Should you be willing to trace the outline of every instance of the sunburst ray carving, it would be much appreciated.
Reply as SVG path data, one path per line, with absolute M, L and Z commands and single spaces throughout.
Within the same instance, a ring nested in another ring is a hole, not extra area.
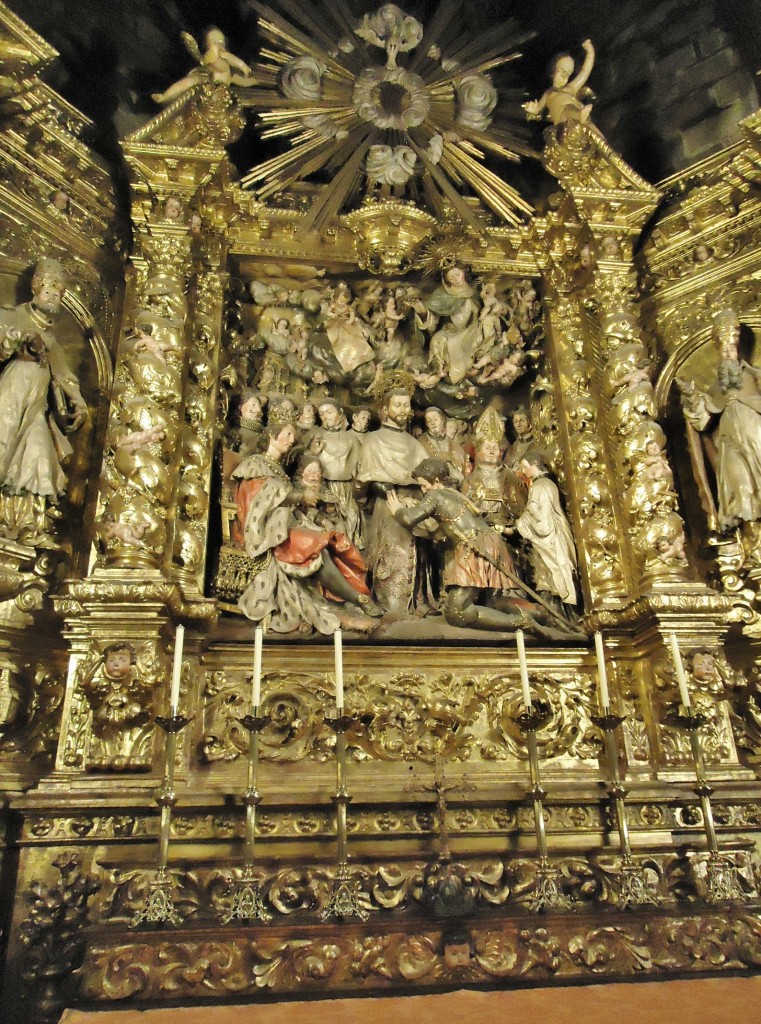
M 302 228 L 324 231 L 339 212 L 348 208 L 364 184 L 369 192 L 413 199 L 443 221 L 451 210 L 473 230 L 484 226 L 476 208 L 462 197 L 463 188 L 469 189 L 502 221 L 515 226 L 533 209 L 520 194 L 486 165 L 487 153 L 509 162 L 536 155 L 529 145 L 519 89 L 496 87 L 493 73 L 520 58 L 519 47 L 533 34 L 521 31 L 513 18 L 474 37 L 464 25 L 462 0 L 443 0 L 426 27 L 394 4 L 386 4 L 359 17 L 345 0 L 330 0 L 318 6 L 310 0 L 274 0 L 269 4 L 252 0 L 265 43 L 255 73 L 260 87 L 246 90 L 244 102 L 259 112 L 263 138 L 288 140 L 289 148 L 251 169 L 241 181 L 263 199 L 274 197 L 297 182 L 321 173 L 331 179 L 312 204 Z

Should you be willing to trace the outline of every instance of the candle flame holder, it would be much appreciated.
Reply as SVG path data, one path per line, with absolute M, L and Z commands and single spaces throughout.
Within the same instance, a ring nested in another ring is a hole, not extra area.
M 600 714 L 590 716 L 593 723 L 604 732 L 604 740 L 609 773 L 608 792 L 618 831 L 621 856 L 620 869 L 618 873 L 619 901 L 622 910 L 649 905 L 658 906 L 659 900 L 650 883 L 644 866 L 633 858 L 626 811 L 627 790 L 624 785 L 620 770 L 616 731 L 626 718 L 611 712 L 610 707 L 604 707 Z
M 347 849 L 347 808 L 352 799 L 346 787 L 346 733 L 356 726 L 369 724 L 373 715 L 357 716 L 346 714 L 343 708 L 337 708 L 335 718 L 325 718 L 325 723 L 336 733 L 336 790 L 331 799 L 336 810 L 337 856 L 337 868 L 328 902 L 320 914 L 321 920 L 327 921 L 333 918 L 343 919 L 353 917 L 365 922 L 369 915 L 362 902 L 362 892 L 358 881 L 350 876 Z
M 531 786 L 527 793 L 533 804 L 535 828 L 539 856 L 533 894 L 530 908 L 533 913 L 548 910 L 567 910 L 573 906 L 573 902 L 563 891 L 560 885 L 560 872 L 549 860 L 544 815 L 544 800 L 546 793 L 541 785 L 540 764 L 536 734 L 550 719 L 552 712 L 549 702 L 537 699 L 514 716 L 513 720 L 527 737 L 531 782 Z
M 666 719 L 669 724 L 688 732 L 696 781 L 693 790 L 699 799 L 709 855 L 707 864 L 706 883 L 706 901 L 710 903 L 745 902 L 751 898 L 740 885 L 738 868 L 731 860 L 720 852 L 716 831 L 711 799 L 714 791 L 707 778 L 699 730 L 708 720 L 703 713 L 694 713 L 691 707 L 681 704 L 667 709 Z
M 167 873 L 168 854 L 172 811 L 178 800 L 174 788 L 174 779 L 177 736 L 193 719 L 174 713 L 167 717 L 156 715 L 155 722 L 166 734 L 162 784 L 156 795 L 156 801 L 161 813 L 157 861 L 155 877 L 150 883 L 144 906 L 137 914 L 130 927 L 136 927 L 146 924 L 158 925 L 169 924 L 175 926 L 181 925 L 183 920 L 174 903 L 174 886 Z
M 257 787 L 259 756 L 259 734 L 271 723 L 271 716 L 259 714 L 259 706 L 254 706 L 253 713 L 240 718 L 239 722 L 249 732 L 247 788 L 242 799 L 246 808 L 244 865 L 240 877 L 234 880 L 231 885 L 229 905 L 221 916 L 221 922 L 226 925 L 232 921 L 246 921 L 257 920 L 267 924 L 273 916 L 266 910 L 254 870 L 256 827 L 256 811 L 262 799 Z

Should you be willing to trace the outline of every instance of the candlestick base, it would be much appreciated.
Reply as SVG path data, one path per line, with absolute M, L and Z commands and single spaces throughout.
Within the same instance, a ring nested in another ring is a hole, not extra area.
M 695 713 L 689 708 L 682 704 L 674 704 L 669 707 L 665 716 L 667 724 L 689 731 L 693 731 L 700 728 L 706 723 L 707 719 L 705 715 L 699 712 Z
M 183 924 L 183 918 L 174 905 L 174 887 L 164 870 L 160 869 L 150 884 L 143 908 L 136 915 L 130 926 L 136 928 L 142 925 L 160 925 L 167 924 L 177 927 Z
M 360 901 L 362 894 L 358 881 L 349 876 L 347 863 L 340 863 L 334 879 L 331 894 L 328 902 L 320 915 L 321 921 L 327 921 L 333 918 L 344 919 L 348 917 L 355 917 L 362 921 L 369 919 L 369 914 Z
M 552 714 L 552 710 L 549 702 L 538 699 L 534 699 L 529 709 L 524 704 L 523 708 L 517 715 L 513 716 L 513 720 L 520 728 L 524 733 L 537 731 L 549 720 Z
M 738 868 L 727 858 L 717 853 L 712 852 L 709 856 L 705 883 L 706 887 L 706 901 L 713 904 L 728 902 L 748 902 L 752 897 L 742 887 L 739 881 L 739 875 Z
M 267 911 L 263 902 L 258 882 L 253 875 L 252 869 L 246 868 L 239 879 L 232 882 L 230 893 L 231 897 L 229 906 L 221 916 L 221 922 L 226 925 L 232 921 L 249 921 L 256 920 L 266 923 L 272 920 L 272 914 Z
M 624 858 L 621 863 L 619 875 L 619 897 L 621 909 L 629 909 L 648 905 L 659 906 L 660 900 L 651 882 L 643 865 L 638 863 L 631 859 Z
M 263 731 L 271 722 L 271 715 L 254 715 L 248 714 L 238 719 L 239 723 L 245 727 L 249 733 L 254 732 L 258 733 Z
M 535 913 L 550 910 L 567 910 L 573 908 L 573 901 L 561 890 L 559 881 L 560 872 L 547 861 L 539 861 L 532 898 L 530 905 L 530 910 Z
M 168 716 L 156 716 L 155 721 L 158 726 L 164 731 L 169 734 L 178 733 L 184 729 L 192 720 L 192 717 L 187 717 L 177 714 Z
M 590 716 L 591 721 L 599 728 L 606 732 L 611 732 L 624 722 L 626 716 L 614 714 L 607 708 L 602 710 L 600 714 Z

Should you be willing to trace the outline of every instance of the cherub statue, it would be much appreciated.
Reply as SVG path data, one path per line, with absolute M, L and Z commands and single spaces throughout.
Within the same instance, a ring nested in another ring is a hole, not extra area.
M 480 384 L 492 384 L 499 383 L 507 387 L 514 383 L 525 371 L 525 365 L 528 359 L 528 354 L 519 348 L 508 348 L 506 353 L 502 345 L 493 355 L 497 355 L 497 359 L 492 359 L 483 372 L 477 379 Z
M 166 363 L 166 353 L 171 350 L 172 346 L 167 342 L 154 337 L 150 330 L 138 325 L 137 324 L 132 335 L 133 341 L 133 351 L 136 353 L 147 352 L 162 362 Z
M 581 44 L 585 54 L 582 66 L 578 74 L 572 78 L 575 67 L 574 57 L 567 53 L 560 54 L 554 60 L 551 73 L 551 85 L 539 99 L 529 101 L 523 105 L 530 119 L 539 119 L 546 109 L 550 121 L 555 125 L 574 121 L 585 123 L 589 118 L 592 107 L 591 103 L 584 103 L 582 99 L 593 98 L 591 92 L 585 87 L 594 65 L 595 51 L 591 42 L 588 38 Z
M 397 5 L 388 3 L 384 5 L 372 14 L 365 14 L 362 20 L 355 29 L 355 34 L 371 45 L 385 49 L 387 56 L 386 68 L 395 68 L 398 53 L 412 50 L 419 44 L 423 36 L 423 26 L 418 20 L 402 11 Z
M 512 315 L 512 324 L 524 335 L 530 335 L 534 329 L 539 310 L 539 306 L 536 289 L 530 279 L 524 279 L 510 290 L 510 296 L 509 303 Z
M 156 680 L 153 660 L 144 651 L 141 659 L 133 644 L 126 642 L 116 642 L 106 646 L 100 656 L 91 657 L 86 664 L 82 681 L 82 691 L 92 713 L 92 740 L 88 753 L 88 769 L 93 770 L 147 770 L 150 766 L 151 713 Z
M 688 561 L 685 548 L 685 537 L 683 532 L 681 532 L 672 537 L 664 536 L 659 537 L 656 543 L 656 550 L 658 559 L 665 564 L 670 565 L 687 565 Z
M 645 474 L 651 481 L 666 481 L 670 485 L 673 481 L 673 473 L 664 452 L 656 439 L 650 439 L 645 446 L 645 454 L 641 463 Z
M 206 81 L 227 86 L 235 85 L 247 88 L 256 84 L 256 79 L 252 76 L 250 66 L 227 50 L 227 43 L 224 35 L 218 28 L 210 27 L 205 34 L 205 51 L 202 53 L 194 37 L 186 32 L 180 33 L 184 44 L 199 65 L 182 78 L 168 87 L 165 91 L 151 94 L 154 101 L 163 105 L 171 103 L 202 82 Z

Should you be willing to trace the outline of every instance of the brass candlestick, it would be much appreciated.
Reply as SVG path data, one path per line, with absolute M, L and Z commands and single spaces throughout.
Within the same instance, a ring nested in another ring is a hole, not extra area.
M 531 787 L 527 792 L 533 803 L 536 837 L 539 856 L 534 892 L 530 908 L 534 913 L 546 910 L 564 910 L 572 907 L 572 902 L 561 889 L 559 882 L 559 870 L 549 862 L 544 816 L 544 800 L 546 793 L 541 785 L 540 768 L 536 733 L 549 719 L 551 715 L 550 705 L 546 701 L 536 700 L 527 706 L 513 719 L 527 737 L 529 756 Z
M 621 855 L 621 862 L 619 876 L 620 888 L 619 895 L 622 909 L 646 905 L 658 906 L 659 900 L 648 881 L 646 872 L 642 864 L 636 862 L 632 856 L 625 801 L 627 793 L 620 773 L 616 729 L 624 721 L 624 717 L 612 713 L 609 707 L 603 707 L 599 715 L 590 716 L 593 723 L 603 730 L 610 778 L 608 790 L 617 825 Z
M 693 712 L 691 706 L 680 705 L 669 714 L 669 723 L 688 731 L 696 779 L 694 791 L 699 798 L 709 855 L 706 882 L 706 900 L 711 903 L 747 901 L 748 897 L 740 884 L 737 866 L 720 853 L 716 832 L 711 800 L 713 789 L 707 779 L 699 731 L 706 721 L 705 715 Z
M 270 722 L 270 715 L 260 715 L 258 705 L 253 707 L 253 714 L 245 716 L 238 721 L 249 731 L 247 787 L 244 796 L 244 803 L 246 808 L 244 865 L 240 878 L 234 881 L 231 888 L 231 899 L 230 904 L 221 917 L 222 922 L 256 920 L 266 923 L 272 919 L 272 915 L 266 910 L 261 895 L 258 882 L 253 873 L 256 826 L 256 810 L 261 801 L 257 786 L 259 754 L 259 734 Z
M 180 925 L 183 919 L 174 906 L 173 885 L 166 871 L 167 865 L 172 810 L 178 800 L 174 789 L 175 755 L 178 735 L 192 720 L 176 713 L 173 707 L 169 717 L 157 716 L 155 722 L 166 734 L 162 785 L 157 792 L 156 801 L 161 810 L 158 853 L 155 877 L 150 883 L 144 906 L 134 919 L 132 928 L 145 923 Z
M 364 908 L 360 900 L 362 894 L 358 882 L 349 876 L 347 846 L 347 810 L 351 797 L 346 787 L 346 732 L 362 719 L 344 713 L 344 708 L 337 708 L 336 718 L 325 718 L 326 723 L 336 732 L 336 790 L 331 799 L 336 809 L 337 853 L 337 869 L 329 901 L 320 916 L 323 921 L 336 918 L 356 917 L 363 921 L 368 920 L 369 914 Z

